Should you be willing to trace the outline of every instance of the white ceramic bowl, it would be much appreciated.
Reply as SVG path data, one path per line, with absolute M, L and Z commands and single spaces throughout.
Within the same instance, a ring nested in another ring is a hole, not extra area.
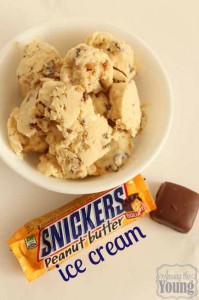
M 0 52 L 0 124 L 0 156 L 11 168 L 28 180 L 46 189 L 62 193 L 75 194 L 81 194 L 97 192 L 111 188 L 125 182 L 144 170 L 152 161 L 159 152 L 165 142 L 168 135 L 171 124 L 173 107 L 173 101 L 171 89 L 167 75 L 160 61 L 149 47 L 135 35 L 127 31 L 108 24 L 96 21 L 69 19 L 62 21 L 58 21 L 55 23 L 45 24 L 31 29 L 18 36 L 3 48 Z M 125 40 L 132 45 L 135 52 L 136 59 L 138 66 L 138 74 L 136 81 L 139 93 L 142 103 L 145 103 L 146 125 L 144 132 L 136 138 L 135 145 L 135 151 L 127 164 L 116 173 L 112 173 L 101 177 L 96 177 L 80 180 L 61 180 L 45 177 L 36 170 L 33 157 L 23 160 L 17 157 L 10 148 L 7 137 L 7 120 L 12 109 L 20 103 L 21 99 L 19 88 L 16 77 L 16 69 L 21 57 L 21 53 L 16 43 L 17 41 L 20 45 L 32 41 L 36 36 L 53 45 L 64 55 L 68 49 L 83 41 L 86 35 L 97 30 L 100 31 L 107 31 Z

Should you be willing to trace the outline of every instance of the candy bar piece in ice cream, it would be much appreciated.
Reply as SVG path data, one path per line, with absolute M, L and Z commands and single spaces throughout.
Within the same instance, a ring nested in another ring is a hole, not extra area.
M 87 44 L 82 43 L 73 48 L 68 51 L 64 59 L 63 66 L 61 70 L 61 80 L 66 83 L 80 85 L 88 92 L 98 92 L 101 90 L 107 90 L 111 85 L 113 81 L 113 67 L 112 63 L 107 54 L 100 50 L 87 45 Z
M 111 144 L 110 145 L 110 149 L 107 153 L 106 155 L 105 155 L 95 163 L 95 164 L 97 168 L 97 172 L 99 175 L 105 173 L 109 171 L 117 172 L 120 167 L 126 163 L 133 150 L 133 140 L 129 133 L 125 131 L 119 130 L 114 129 L 113 131 Z
M 131 46 L 125 42 L 117 39 L 112 35 L 110 33 L 104 32 L 94 32 L 93 34 L 89 35 L 86 39 L 86 43 L 91 46 L 101 49 L 109 56 L 113 64 L 114 72 L 114 81 L 117 82 L 127 82 L 132 79 L 135 75 L 135 69 L 134 54 L 133 50 Z
M 135 137 L 140 129 L 142 113 L 141 111 L 140 102 L 136 86 L 133 80 L 129 83 L 114 83 L 111 87 L 109 94 L 110 104 L 111 104 L 111 108 L 108 113 L 108 118 L 115 122 L 117 128 L 121 129 L 126 130 L 130 133 L 132 137 Z
M 17 75 L 19 83 L 21 88 L 22 94 L 24 96 L 39 83 L 44 78 L 55 78 L 59 79 L 60 74 L 60 69 L 62 64 L 62 60 L 59 53 L 54 47 L 47 43 L 39 41 L 40 40 L 35 40 L 29 44 L 24 47 L 23 52 L 23 56 L 18 66 L 17 71 Z

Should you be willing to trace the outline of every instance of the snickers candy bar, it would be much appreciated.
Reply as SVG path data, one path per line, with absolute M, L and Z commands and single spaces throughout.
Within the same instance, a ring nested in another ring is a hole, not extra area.
M 166 182 L 161 185 L 159 190 L 156 196 L 156 200 L 157 210 L 150 213 L 151 218 L 155 221 L 159 223 L 167 226 L 176 230 L 180 232 L 185 233 L 189 232 L 192 227 L 197 214 L 198 209 L 199 205 L 199 194 L 189 189 L 179 185 L 170 182 Z
M 61 207 L 53 211 L 29 221 L 15 232 L 8 241 L 8 245 L 18 260 L 28 280 L 31 281 L 46 273 L 47 270 L 55 269 L 56 265 L 64 262 L 94 242 L 118 229 L 127 225 L 135 221 L 156 208 L 147 185 L 141 175 L 137 175 L 136 177 L 123 184 L 108 191 L 98 193 L 94 194 L 84 195 Z M 122 205 L 126 197 L 136 212 L 127 217 Z M 138 211 L 140 203 L 142 203 L 142 210 Z M 142 199 L 138 196 L 141 195 Z

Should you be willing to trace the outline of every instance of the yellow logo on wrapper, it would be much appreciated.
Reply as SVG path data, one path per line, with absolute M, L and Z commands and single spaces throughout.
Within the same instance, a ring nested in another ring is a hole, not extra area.
M 17 231 L 8 242 L 10 248 L 19 261 L 22 268 L 28 280 L 31 281 L 42 275 L 48 270 L 54 268 L 56 264 L 64 262 L 67 258 L 72 256 L 88 246 L 97 240 L 126 225 L 155 209 L 156 207 L 146 184 L 142 176 L 138 175 L 133 179 L 122 185 L 108 191 L 90 195 L 85 195 L 72 201 L 72 202 L 45 215 L 29 222 Z

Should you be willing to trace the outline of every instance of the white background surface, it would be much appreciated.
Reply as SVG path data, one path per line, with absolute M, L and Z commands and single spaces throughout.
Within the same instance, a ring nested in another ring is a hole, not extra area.
M 0 48 L 17 34 L 34 25 L 53 19 L 82 16 L 98 18 L 114 23 L 130 30 L 145 40 L 158 55 L 167 69 L 172 83 L 175 96 L 175 113 L 172 131 L 164 148 L 154 162 L 143 172 L 154 194 L 157 190 L 160 183 L 166 180 L 182 184 L 199 192 L 199 139 L 198 135 L 199 127 L 199 83 L 199 0 L 141 0 L 137 1 L 129 0 L 118 1 L 114 0 L 88 1 L 36 0 L 32 1 L 18 0 L 0 0 L 0 22 L 1 26 L 0 43 Z M 159 225 L 146 217 L 137 223 L 147 236 L 137 244 L 112 257 L 107 255 L 105 260 L 101 265 L 92 266 L 88 263 L 87 254 L 92 248 L 85 250 L 70 261 L 72 262 L 78 258 L 82 259 L 88 271 L 67 283 L 62 280 L 57 271 L 49 272 L 41 278 L 30 284 L 26 281 L 14 256 L 9 252 L 6 241 L 15 230 L 29 220 L 71 200 L 72 196 L 63 195 L 46 191 L 31 184 L 21 178 L 0 161 L 0 296 L 0 300 L 49 299 L 112 299 L 117 300 L 122 299 L 151 300 L 160 299 L 156 294 L 156 268 L 165 263 L 170 264 L 179 263 L 183 264 L 190 263 L 199 268 L 199 215 L 191 232 L 186 235 L 181 234 Z M 98 242 L 98 245 L 103 245 L 129 228 L 127 227 Z M 97 247 L 96 243 L 93 248 Z

